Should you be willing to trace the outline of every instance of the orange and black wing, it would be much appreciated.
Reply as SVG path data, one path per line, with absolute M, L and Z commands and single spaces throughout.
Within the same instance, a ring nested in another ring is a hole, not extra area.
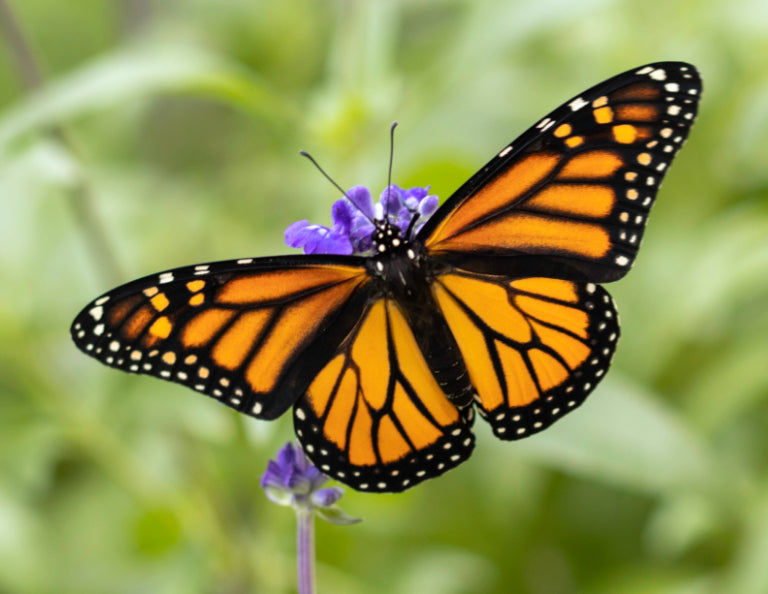
M 640 244 L 649 211 L 667 169 L 686 138 L 696 115 L 702 85 L 695 67 L 685 63 L 667 62 L 648 65 L 619 75 L 593 87 L 558 108 L 501 151 L 451 197 L 423 227 L 418 235 L 433 256 L 458 268 L 524 277 L 543 276 L 590 282 L 608 282 L 621 278 L 631 267 Z
M 474 448 L 474 437 L 471 431 L 472 406 L 459 411 L 444 395 L 428 366 L 400 305 L 394 300 L 385 297 L 371 303 L 356 326 L 318 374 L 294 408 L 294 425 L 303 449 L 317 467 L 326 473 L 358 490 L 381 492 L 399 492 L 453 468 L 468 458 Z
M 481 415 L 490 423 L 496 436 L 508 440 L 523 438 L 542 430 L 581 404 L 601 379 L 609 367 L 619 335 L 617 314 L 610 296 L 599 285 L 546 278 L 509 279 L 505 277 L 455 271 L 439 275 L 433 286 L 434 296 L 458 344 L 472 382 L 477 392 L 476 402 Z
M 370 285 L 362 259 L 351 257 L 288 257 L 246 259 L 185 267 L 146 277 L 122 286 L 94 300 L 76 317 L 71 329 L 73 340 L 81 350 L 106 364 L 130 372 L 148 374 L 198 390 L 239 411 L 258 418 L 275 419 L 293 405 L 344 338 L 354 327 L 366 306 Z

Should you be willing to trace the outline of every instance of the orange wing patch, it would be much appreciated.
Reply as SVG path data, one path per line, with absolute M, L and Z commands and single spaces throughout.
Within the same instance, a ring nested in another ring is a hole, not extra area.
M 610 151 L 600 150 L 594 150 L 579 154 L 567 160 L 558 175 L 558 179 L 572 179 L 576 180 L 605 178 L 611 176 L 625 163 L 619 154 Z
M 583 401 L 607 369 L 618 338 L 618 326 L 612 300 L 599 286 L 545 278 L 529 278 L 510 281 L 502 277 L 456 272 L 440 275 L 433 286 L 433 293 L 459 346 L 473 385 L 477 391 L 477 404 L 481 413 L 491 424 L 496 434 L 503 439 L 519 438 L 541 430 Z
M 427 247 L 437 246 L 439 242 L 462 233 L 486 218 L 506 209 L 512 200 L 523 195 L 546 180 L 552 173 L 560 160 L 558 155 L 543 153 L 529 156 L 512 166 L 492 182 L 487 184 L 476 193 L 474 200 L 460 208 L 456 209 L 443 222 L 426 242 Z
M 616 200 L 615 191 L 610 186 L 586 184 L 551 184 L 529 200 L 529 204 L 533 206 L 538 210 L 565 215 L 574 215 L 598 219 L 607 217 L 612 211 Z
M 571 222 L 557 219 L 555 217 L 512 212 L 507 215 L 486 223 L 481 227 L 471 229 L 455 237 L 442 241 L 439 246 L 441 250 L 463 252 L 515 252 L 533 254 L 562 253 L 592 259 L 602 258 L 609 252 L 611 245 L 609 232 L 601 225 L 582 222 Z
M 294 418 L 297 434 L 306 452 L 318 467 L 359 490 L 401 491 L 423 480 L 437 475 L 459 464 L 470 455 L 474 442 L 467 418 L 444 395 L 431 372 L 399 305 L 384 297 L 371 305 L 355 329 L 310 385 L 305 396 L 295 407 Z

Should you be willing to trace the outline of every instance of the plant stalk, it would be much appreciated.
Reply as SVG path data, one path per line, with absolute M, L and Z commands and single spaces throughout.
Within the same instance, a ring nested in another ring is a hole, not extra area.
M 316 590 L 315 569 L 315 536 L 314 515 L 311 510 L 301 509 L 296 509 L 297 521 L 297 548 L 298 590 L 299 594 L 315 594 Z

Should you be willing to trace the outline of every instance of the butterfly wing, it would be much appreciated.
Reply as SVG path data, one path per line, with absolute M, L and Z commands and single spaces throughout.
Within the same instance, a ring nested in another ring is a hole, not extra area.
M 368 299 L 369 281 L 362 259 L 351 257 L 287 257 L 247 259 L 185 267 L 142 278 L 118 288 L 94 300 L 75 318 L 71 330 L 75 344 L 84 352 L 111 366 L 183 384 L 206 394 L 239 411 L 259 418 L 274 419 L 288 409 L 303 393 L 309 383 L 358 320 Z
M 621 278 L 630 268 L 636 255 L 650 209 L 667 168 L 687 136 L 697 111 L 702 83 L 693 65 L 666 61 L 625 72 L 591 88 L 552 112 L 503 150 L 449 198 L 418 234 L 433 256 L 460 268 L 525 277 L 543 276 L 592 282 L 609 282 Z
M 384 297 L 369 305 L 358 323 L 316 377 L 294 408 L 294 422 L 297 435 L 305 451 L 315 465 L 331 476 L 359 490 L 383 492 L 399 492 L 453 468 L 468 458 L 474 446 L 474 437 L 471 431 L 472 406 L 460 411 L 444 395 L 428 366 L 400 305 L 392 299 Z
M 433 286 L 435 297 L 458 344 L 477 395 L 476 402 L 481 415 L 488 421 L 499 438 L 511 440 L 526 437 L 543 429 L 582 403 L 609 367 L 619 335 L 617 314 L 610 296 L 598 285 L 546 278 L 511 279 L 507 277 L 452 271 L 438 277 Z
M 697 111 L 702 84 L 693 65 L 669 62 L 648 65 L 620 74 L 588 90 L 559 107 L 508 146 L 457 191 L 422 228 L 417 237 L 424 242 L 436 272 L 431 291 L 458 344 L 477 395 L 478 409 L 500 439 L 518 439 L 541 430 L 580 404 L 600 381 L 610 364 L 619 334 L 617 314 L 610 296 L 595 283 L 617 280 L 629 270 L 636 256 L 651 205 L 670 162 L 686 138 Z

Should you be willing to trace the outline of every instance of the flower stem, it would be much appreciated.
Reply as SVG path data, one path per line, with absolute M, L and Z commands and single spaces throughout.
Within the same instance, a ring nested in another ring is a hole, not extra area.
M 42 86 L 43 78 L 35 58 L 11 7 L 6 0 L 0 0 L 0 30 L 9 50 L 9 56 L 14 64 L 24 86 L 28 90 L 32 90 Z
M 297 554 L 298 576 L 298 590 L 299 594 L 315 594 L 315 576 L 314 515 L 311 510 L 303 509 L 300 508 L 296 510 L 297 518 Z

